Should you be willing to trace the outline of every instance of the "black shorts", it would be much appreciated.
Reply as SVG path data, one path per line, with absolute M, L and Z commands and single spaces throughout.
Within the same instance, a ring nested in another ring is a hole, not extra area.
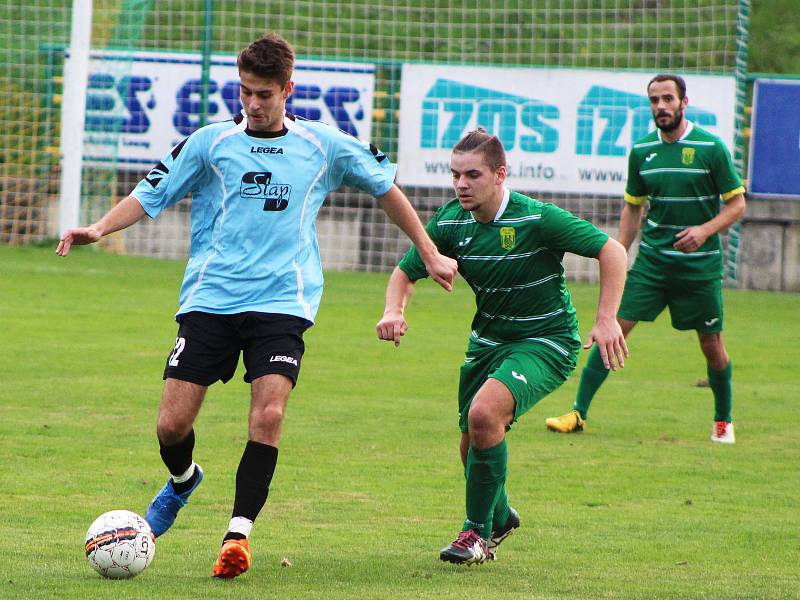
M 176 343 L 167 360 L 163 379 L 172 378 L 207 386 L 219 380 L 226 382 L 233 377 L 242 351 L 246 370 L 244 379 L 247 383 L 266 374 L 283 374 L 296 384 L 304 349 L 303 334 L 313 323 L 300 317 L 281 314 L 250 312 L 228 315 L 199 312 L 189 312 L 178 317 L 179 328 Z

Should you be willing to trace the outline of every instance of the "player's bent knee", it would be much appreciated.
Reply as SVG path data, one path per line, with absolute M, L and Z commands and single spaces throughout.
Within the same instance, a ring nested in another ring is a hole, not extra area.
M 724 369 L 729 360 L 728 356 L 723 343 L 721 334 L 705 334 L 700 336 L 700 344 L 701 350 L 706 358 L 708 363 L 713 369 L 718 370 Z
M 188 435 L 192 428 L 193 424 L 191 421 L 177 421 L 173 419 L 160 418 L 157 425 L 157 436 L 161 443 L 168 446 L 176 444 L 183 440 Z
M 269 427 L 281 424 L 284 418 L 285 412 L 285 404 L 277 402 L 275 403 L 270 403 L 253 412 L 252 417 L 253 425 L 258 426 L 256 427 L 263 426 Z
M 468 414 L 468 422 L 471 435 L 479 435 L 483 432 L 495 431 L 498 427 L 503 427 L 500 416 L 493 411 L 490 407 L 482 404 L 478 404 L 471 407 Z

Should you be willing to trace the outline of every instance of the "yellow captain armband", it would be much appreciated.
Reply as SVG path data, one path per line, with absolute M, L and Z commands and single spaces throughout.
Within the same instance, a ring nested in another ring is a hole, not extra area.
M 720 195 L 724 202 L 730 201 L 729 200 L 734 197 L 745 193 L 745 188 L 741 186 Z
M 648 201 L 648 196 L 634 196 L 626 192 L 624 194 L 624 199 L 627 203 L 639 206 L 643 205 Z

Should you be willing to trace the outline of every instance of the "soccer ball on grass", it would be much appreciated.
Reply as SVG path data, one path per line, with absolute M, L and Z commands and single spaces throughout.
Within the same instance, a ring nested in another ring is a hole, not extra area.
M 86 534 L 85 551 L 90 565 L 99 573 L 105 577 L 113 579 L 122 579 L 134 577 L 143 571 L 150 564 L 155 552 L 155 539 L 147 522 L 137 514 L 126 510 L 114 510 L 101 515 L 92 523 Z

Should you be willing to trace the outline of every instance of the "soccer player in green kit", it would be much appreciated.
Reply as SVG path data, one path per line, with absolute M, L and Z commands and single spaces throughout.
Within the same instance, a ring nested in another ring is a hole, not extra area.
M 701 349 L 706 359 L 709 385 L 713 392 L 715 409 L 711 441 L 732 444 L 735 440 L 732 418 L 732 365 L 723 343 L 722 252 L 719 233 L 738 221 L 745 212 L 744 189 L 726 148 L 719 138 L 689 122 L 683 115 L 688 102 L 685 81 L 677 75 L 662 74 L 652 78 L 647 88 L 651 108 L 657 129 L 635 143 L 629 157 L 628 179 L 619 230 L 619 242 L 628 250 L 640 229 L 642 235 L 637 258 L 628 274 L 618 320 L 626 337 L 638 321 L 652 321 L 668 306 L 673 327 L 680 330 L 696 329 Z M 564 415 L 546 419 L 546 426 L 552 431 L 567 433 L 583 430 L 592 398 L 605 380 L 609 372 L 601 355 L 592 351 L 582 374 L 573 410 Z M 650 202 L 645 223 L 641 223 L 643 206 Z
M 479 129 L 466 135 L 454 148 L 450 164 L 456 196 L 438 210 L 426 228 L 441 254 L 457 259 L 459 271 L 475 293 L 477 307 L 459 381 L 460 451 L 466 477 L 466 520 L 456 540 L 441 550 L 440 559 L 457 564 L 475 564 L 494 559 L 497 545 L 520 525 L 519 515 L 510 507 L 505 487 L 508 457 L 505 436 L 512 423 L 565 381 L 574 370 L 581 345 L 575 313 L 566 285 L 562 260 L 565 251 L 599 259 L 600 289 L 596 322 L 589 333 L 585 349 L 595 343 L 606 368 L 622 367 L 627 353 L 624 337 L 615 317 L 623 289 L 627 258 L 624 248 L 593 225 L 551 204 L 545 204 L 504 187 L 507 173 L 505 152 L 499 139 Z M 378 338 L 399 344 L 408 327 L 403 314 L 417 281 L 427 274 L 416 248 L 411 247 L 392 274 L 387 287 L 385 312 L 377 327 Z

